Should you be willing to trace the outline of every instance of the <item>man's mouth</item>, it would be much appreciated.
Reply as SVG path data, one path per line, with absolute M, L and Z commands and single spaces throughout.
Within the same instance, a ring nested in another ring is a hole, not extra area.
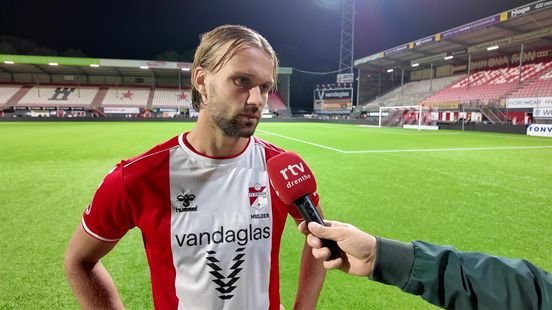
M 255 114 L 239 114 L 239 116 L 249 119 L 259 119 L 259 116 Z

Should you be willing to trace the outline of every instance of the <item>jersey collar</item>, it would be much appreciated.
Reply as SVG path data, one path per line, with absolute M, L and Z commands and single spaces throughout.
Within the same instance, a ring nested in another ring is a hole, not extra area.
M 189 132 L 185 132 L 178 136 L 178 141 L 181 148 L 185 151 L 193 156 L 214 161 L 224 162 L 228 162 L 240 159 L 241 155 L 243 155 L 252 143 L 251 144 L 252 139 L 250 136 L 246 145 L 243 150 L 236 154 L 229 156 L 210 156 L 202 153 L 198 151 L 190 144 L 186 138 Z

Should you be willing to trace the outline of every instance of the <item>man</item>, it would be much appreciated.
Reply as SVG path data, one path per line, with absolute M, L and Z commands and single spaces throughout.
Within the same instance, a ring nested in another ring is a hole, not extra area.
M 86 308 L 124 308 L 114 283 L 100 259 L 110 251 L 129 229 L 137 226 L 141 229 L 150 270 L 154 304 L 156 309 L 279 309 L 279 256 L 280 240 L 287 215 L 291 214 L 298 224 L 301 219 L 294 207 L 285 205 L 279 200 L 270 186 L 266 170 L 266 161 L 284 150 L 252 136 L 260 119 L 262 109 L 277 80 L 278 59 L 268 41 L 253 30 L 240 26 L 221 26 L 203 35 L 195 54 L 192 70 L 192 102 L 199 115 L 195 128 L 155 147 L 146 153 L 120 163 L 102 182 L 68 245 L 65 262 L 67 278 L 78 301 Z M 310 248 L 304 244 L 295 308 L 314 309 L 325 275 L 325 268 L 310 255 Z
M 369 276 L 373 280 L 398 287 L 405 292 L 421 296 L 425 300 L 435 305 L 449 309 L 552 309 L 552 275 L 524 260 L 517 260 L 473 252 L 459 252 L 448 246 L 440 246 L 421 241 L 406 243 L 375 237 L 360 230 L 352 225 L 331 221 L 326 221 L 327 226 L 302 222 L 298 229 L 307 235 L 308 244 L 313 247 L 312 252 L 313 256 L 324 261 L 324 266 L 328 269 L 338 268 L 352 275 Z M 326 261 L 330 255 L 329 248 L 322 247 L 321 238 L 335 240 L 343 252 L 340 258 Z

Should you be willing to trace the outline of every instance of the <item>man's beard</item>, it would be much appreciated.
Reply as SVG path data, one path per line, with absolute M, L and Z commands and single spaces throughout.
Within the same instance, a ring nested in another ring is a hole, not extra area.
M 253 135 L 258 124 L 258 119 L 254 118 L 252 119 L 241 116 L 238 114 L 245 114 L 249 115 L 258 113 L 259 108 L 255 105 L 250 104 L 244 106 L 243 110 L 233 116 L 229 115 L 226 115 L 228 109 L 226 108 L 225 104 L 220 101 L 216 94 L 214 87 L 211 84 L 210 91 L 210 99 L 209 105 L 212 118 L 216 126 L 220 128 L 228 137 L 239 137 L 248 138 Z

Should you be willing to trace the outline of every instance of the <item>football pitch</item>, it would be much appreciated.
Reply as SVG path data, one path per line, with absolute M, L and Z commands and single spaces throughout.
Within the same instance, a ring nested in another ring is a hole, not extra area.
M 515 258 L 525 258 L 545 270 L 552 271 L 552 139 L 508 134 L 449 131 L 422 131 L 368 127 L 327 123 L 267 123 L 259 124 L 257 136 L 301 155 L 315 174 L 325 218 L 348 222 L 375 235 L 406 241 L 419 239 L 439 244 L 450 244 L 463 251 L 479 251 Z M 0 129 L 0 309 L 71 309 L 79 308 L 64 277 L 63 256 L 67 242 L 98 185 L 111 168 L 119 161 L 136 155 L 192 127 L 194 123 L 154 122 L 2 122 Z M 329 271 L 317 309 L 429 309 L 434 308 L 419 297 L 402 293 L 399 289 L 336 271 Z M 127 309 L 149 309 L 153 308 L 147 263 L 139 230 L 133 228 L 103 261 L 116 283 Z M 300 254 L 304 238 L 289 220 L 283 237 L 281 255 L 281 300 L 286 309 L 292 309 L 297 283 Z

